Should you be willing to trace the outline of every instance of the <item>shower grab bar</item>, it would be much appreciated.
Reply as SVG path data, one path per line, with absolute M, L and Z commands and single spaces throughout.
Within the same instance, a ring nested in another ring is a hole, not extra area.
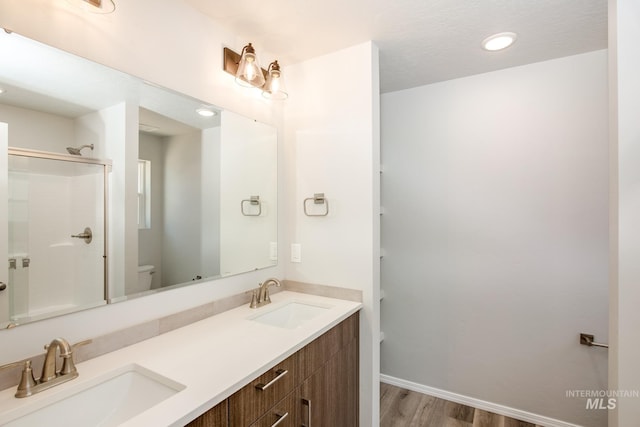
M 609 348 L 608 344 L 594 342 L 594 335 L 582 333 L 580 335 L 580 344 L 582 345 L 605 348 Z
M 305 216 L 327 216 L 329 212 L 329 205 L 328 201 L 323 193 L 314 193 L 314 196 L 309 198 L 305 198 L 303 202 L 303 208 Z M 314 204 L 325 204 L 325 209 L 324 213 L 319 213 L 315 214 L 313 213 L 309 213 L 307 209 L 307 201 L 311 201 L 312 199 Z
M 260 216 L 262 212 L 262 202 L 260 202 L 260 196 L 250 196 L 250 198 L 249 199 L 245 199 L 241 201 L 241 211 L 242 215 L 247 216 Z M 258 206 L 258 212 L 256 213 L 252 213 L 247 210 L 245 213 L 245 203 L 249 203 L 249 204 L 254 206 Z

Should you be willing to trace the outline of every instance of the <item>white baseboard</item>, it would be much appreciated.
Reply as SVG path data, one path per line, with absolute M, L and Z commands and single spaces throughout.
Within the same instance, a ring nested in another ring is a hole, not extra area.
M 380 381 L 385 383 L 450 401 L 512 418 L 546 427 L 581 427 L 581 426 L 559 420 L 493 403 L 428 386 L 397 378 L 388 375 L 380 374 Z

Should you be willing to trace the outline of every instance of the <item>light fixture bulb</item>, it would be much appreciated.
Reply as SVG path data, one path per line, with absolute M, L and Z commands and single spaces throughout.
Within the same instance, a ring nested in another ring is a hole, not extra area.
M 236 74 L 236 82 L 242 86 L 249 87 L 257 87 L 259 88 L 263 86 L 265 82 L 264 76 L 254 49 L 250 42 L 248 45 L 244 46 Z
M 482 41 L 482 46 L 485 50 L 492 51 L 498 51 L 506 48 L 512 45 L 515 41 L 517 37 L 517 34 L 512 32 L 504 32 L 495 34 L 486 38 Z
M 262 94 L 265 98 L 273 100 L 284 100 L 288 98 L 288 94 L 285 88 L 281 70 L 277 60 L 276 60 L 270 64 L 268 69 L 266 82 L 263 88 Z

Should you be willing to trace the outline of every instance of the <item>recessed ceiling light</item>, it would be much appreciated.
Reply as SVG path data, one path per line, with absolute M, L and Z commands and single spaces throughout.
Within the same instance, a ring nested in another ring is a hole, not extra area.
M 512 32 L 504 32 L 492 35 L 486 38 L 482 42 L 482 46 L 485 50 L 492 51 L 496 51 L 504 49 L 508 47 L 514 43 L 517 37 L 517 34 Z
M 4 89 L 0 87 L 0 95 L 6 92 L 5 91 Z
M 216 115 L 216 112 L 210 109 L 202 107 L 203 108 L 198 108 L 196 111 L 198 114 L 204 117 L 211 117 Z

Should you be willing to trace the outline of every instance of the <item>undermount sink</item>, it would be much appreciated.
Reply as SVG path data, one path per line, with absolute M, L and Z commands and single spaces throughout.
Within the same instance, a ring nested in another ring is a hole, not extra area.
M 270 325 L 288 329 L 294 329 L 306 322 L 324 313 L 331 306 L 316 305 L 293 301 L 281 306 L 270 310 L 265 313 L 255 315 L 250 318 L 251 320 Z
M 27 413 L 3 425 L 13 427 L 27 427 L 51 425 L 52 420 L 56 422 L 63 422 L 66 427 L 106 426 L 116 426 L 139 414 L 184 389 L 185 386 L 138 365 L 129 365 L 107 375 L 96 383 L 92 382 L 81 387 L 77 390 L 68 390 L 64 393 L 53 394 L 50 400 L 39 401 L 36 407 L 32 408 L 26 407 Z

